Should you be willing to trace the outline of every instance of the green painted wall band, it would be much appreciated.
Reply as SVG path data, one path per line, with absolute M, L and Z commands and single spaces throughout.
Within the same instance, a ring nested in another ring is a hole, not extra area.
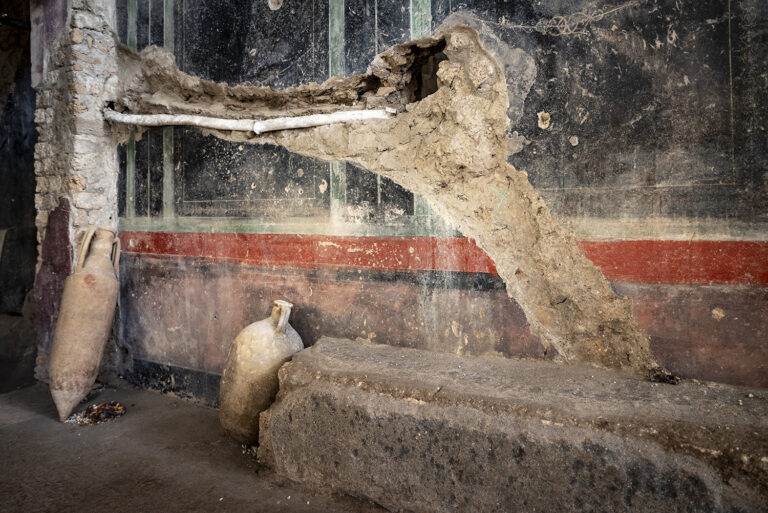
M 173 127 L 163 127 L 163 209 L 162 214 L 164 218 L 172 218 L 175 214 L 174 158 L 174 148 L 173 137 L 174 131 Z M 174 53 L 174 40 L 175 36 L 174 25 L 174 10 L 175 0 L 164 0 L 164 47 Z
M 129 218 L 135 217 L 135 136 L 133 128 L 126 146 L 126 205 L 125 216 Z M 126 43 L 128 47 L 135 51 L 137 48 L 137 0 L 127 0 L 127 12 Z
M 345 45 L 344 22 L 344 0 L 330 0 L 329 7 L 329 76 L 341 76 L 346 74 L 345 63 Z
M 410 28 L 411 38 L 415 39 L 429 35 L 432 31 L 431 26 L 431 0 L 410 0 Z
M 128 218 L 135 218 L 135 136 L 132 128 L 126 147 L 126 207 L 125 216 Z
M 344 0 L 330 0 L 329 5 L 329 76 L 341 76 L 346 74 L 344 22 L 345 16 L 344 10 Z M 338 220 L 343 218 L 346 207 L 346 162 L 332 162 L 329 166 L 330 170 L 331 194 L 330 202 L 332 219 Z
M 173 127 L 163 127 L 163 146 L 162 150 L 163 154 L 163 217 L 170 218 L 174 217 L 175 213 L 174 182 L 174 146 L 173 139 L 174 131 Z
M 330 165 L 330 179 L 331 183 L 330 198 L 331 217 L 335 219 L 339 219 L 343 218 L 347 201 L 346 190 L 346 163 L 342 162 L 332 162 Z
M 126 31 L 127 37 L 126 45 L 134 51 L 137 49 L 137 0 L 127 0 L 127 29 Z
M 164 14 L 163 18 L 164 24 L 164 47 L 171 52 L 175 52 L 174 41 L 175 36 L 174 17 L 174 12 L 175 0 L 164 0 Z
M 410 0 L 410 29 L 411 39 L 415 39 L 429 35 L 432 31 L 431 26 L 431 0 Z M 433 213 L 426 201 L 420 196 L 414 194 L 414 215 L 420 217 L 424 217 L 423 223 L 431 226 Z
M 254 219 L 194 217 L 178 216 L 174 218 L 146 217 L 123 218 L 119 220 L 119 230 L 127 231 L 225 233 L 286 234 L 302 234 L 364 236 L 440 236 L 450 237 L 461 236 L 456 229 L 438 219 L 430 219 L 411 217 L 405 218 L 401 223 L 389 225 L 313 218 L 304 219 L 300 218 L 289 219 L 272 223 Z

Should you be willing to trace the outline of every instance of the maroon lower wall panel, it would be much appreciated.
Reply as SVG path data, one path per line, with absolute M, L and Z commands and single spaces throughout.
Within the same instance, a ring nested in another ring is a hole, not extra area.
M 355 338 L 438 351 L 494 356 L 552 357 L 531 333 L 520 306 L 509 297 L 488 256 L 468 239 L 393 238 L 281 235 L 122 232 L 124 252 L 121 267 L 121 338 L 135 359 L 216 374 L 220 372 L 231 340 L 245 325 L 268 316 L 272 299 L 284 298 L 296 304 L 291 321 L 308 346 L 324 335 Z M 632 298 L 638 322 L 650 337 L 654 352 L 662 364 L 683 376 L 749 386 L 768 387 L 768 261 L 765 243 L 703 241 L 699 243 L 666 241 L 634 241 L 630 244 L 581 242 L 587 255 L 606 272 L 618 294 Z
M 269 315 L 273 299 L 286 299 L 296 305 L 290 320 L 308 346 L 324 335 L 351 338 L 366 338 L 376 342 L 448 352 L 483 355 L 547 357 L 537 338 L 531 335 L 522 310 L 494 281 L 491 290 L 478 290 L 471 276 L 434 274 L 405 277 L 397 275 L 291 269 L 271 269 L 231 263 L 207 263 L 189 259 L 161 259 L 128 254 L 121 259 L 121 339 L 132 351 L 135 358 L 216 373 L 221 371 L 229 344 L 243 327 Z
M 637 321 L 650 337 L 653 352 L 661 362 L 683 376 L 747 386 L 768 388 L 768 287 L 736 286 L 705 286 L 614 283 L 614 288 L 618 293 L 632 298 Z

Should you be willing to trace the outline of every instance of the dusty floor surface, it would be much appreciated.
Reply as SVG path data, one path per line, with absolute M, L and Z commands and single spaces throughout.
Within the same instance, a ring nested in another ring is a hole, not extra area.
M 0 395 L 8 392 L 33 385 L 35 382 L 33 375 L 35 363 L 34 357 L 30 358 L 25 358 L 20 361 L 12 360 L 12 361 L 0 359 Z
M 90 512 L 102 511 L 139 513 L 156 511 L 299 512 L 383 512 L 373 504 L 341 496 L 299 489 L 257 464 L 254 457 L 243 453 L 241 446 L 226 436 L 218 423 L 216 410 L 152 392 L 135 389 L 126 384 L 104 390 L 92 402 L 118 400 L 129 409 L 125 416 L 104 424 L 84 427 L 58 422 L 55 408 L 45 385 L 36 385 L 0 395 L 0 512 Z

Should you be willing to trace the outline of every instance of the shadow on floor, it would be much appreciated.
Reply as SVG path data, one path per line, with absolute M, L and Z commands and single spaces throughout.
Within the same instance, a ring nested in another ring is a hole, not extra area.
M 34 375 L 35 359 L 33 355 L 20 361 L 9 361 L 0 359 L 0 394 L 28 387 L 35 383 Z
M 99 511 L 126 512 L 158 511 L 297 512 L 384 512 L 372 503 L 334 494 L 327 490 L 307 490 L 277 477 L 269 470 L 259 465 L 248 451 L 225 435 L 218 422 L 217 410 L 121 383 L 117 388 L 105 388 L 93 402 L 119 400 L 127 409 L 126 415 L 108 423 L 92 426 L 59 423 L 46 385 L 38 383 L 30 387 L 0 395 L 0 494 L 3 512 L 72 511 L 84 512 Z

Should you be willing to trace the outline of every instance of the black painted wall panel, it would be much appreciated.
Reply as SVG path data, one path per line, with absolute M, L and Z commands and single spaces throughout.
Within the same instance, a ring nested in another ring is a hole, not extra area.
M 115 13 L 117 29 L 117 34 L 120 41 L 125 42 L 127 41 L 127 1 L 118 1 L 115 5 Z
M 277 11 L 270 10 L 266 2 L 231 2 L 225 11 L 213 0 L 187 0 L 177 5 L 175 12 L 175 49 L 180 68 L 208 79 L 233 83 L 243 81 L 276 87 L 288 87 L 311 81 L 324 81 L 328 76 L 328 1 L 318 0 L 285 6 Z M 174 129 L 175 204 L 177 216 L 229 216 L 273 219 L 280 217 L 328 216 L 330 207 L 329 168 L 327 164 L 297 156 L 281 149 L 235 144 L 204 136 L 194 129 Z M 392 44 L 409 40 L 410 14 L 406 4 L 379 0 L 352 0 L 345 4 L 345 50 L 347 72 L 363 72 L 375 54 Z M 370 221 L 386 220 L 390 222 L 413 213 L 413 195 L 387 179 L 377 180 L 372 173 L 349 166 L 347 170 L 348 203 L 355 218 L 363 210 Z M 152 129 L 136 145 L 136 216 L 157 216 L 162 214 L 162 142 Z M 137 29 L 139 51 L 149 41 L 162 45 L 163 14 L 159 0 L 138 2 Z M 118 12 L 122 33 L 126 33 L 127 13 Z
M 124 143 L 117 146 L 118 168 L 118 192 L 117 196 L 118 204 L 118 217 L 125 217 L 126 205 L 126 189 L 124 185 L 126 181 L 127 157 L 127 147 Z
M 365 169 L 352 164 L 347 164 L 347 204 L 361 209 L 358 215 L 366 219 L 374 219 L 378 210 L 378 191 L 376 174 Z
M 381 198 L 381 205 L 385 218 L 390 220 L 401 215 L 414 215 L 414 208 L 413 193 L 394 182 L 386 178 L 382 177 L 380 194 Z
M 286 5 L 278 11 L 270 11 L 267 2 L 231 2 L 223 13 L 217 2 L 206 0 L 187 0 L 176 19 L 177 58 L 185 71 L 213 80 L 233 83 L 244 82 L 282 88 L 313 81 L 322 82 L 328 77 L 328 5 L 326 0 L 318 0 Z M 176 214 L 184 216 L 203 216 L 248 217 L 273 220 L 288 217 L 324 217 L 330 215 L 329 164 L 290 153 L 281 148 L 236 144 L 204 136 L 196 130 L 183 128 L 174 130 L 176 180 Z
M 730 4 L 719 0 L 562 1 L 432 0 L 433 27 L 438 27 L 450 14 L 464 12 L 480 18 L 483 32 L 509 51 L 523 51 L 534 64 L 534 78 L 509 130 L 514 144 L 510 162 L 529 173 L 530 179 L 558 215 L 613 217 L 671 216 L 764 219 L 768 216 L 768 136 L 765 128 L 768 124 L 768 36 L 762 28 L 768 23 L 768 4 L 755 0 L 734 0 Z M 176 54 L 182 69 L 209 79 L 287 87 L 328 77 L 328 0 L 287 3 L 274 12 L 263 2 L 231 1 L 225 10 L 214 0 L 185 0 L 176 7 Z M 176 154 L 175 166 L 186 171 L 177 179 L 190 191 L 213 190 L 209 205 L 179 209 L 181 215 L 259 214 L 263 208 L 213 206 L 229 199 L 243 202 L 242 182 L 224 191 L 228 176 L 210 174 L 219 164 L 203 163 L 202 149 L 216 154 L 228 170 L 269 165 L 295 177 L 297 170 L 288 153 L 244 158 L 234 144 L 201 142 L 201 136 L 177 130 L 176 147 L 199 146 Z M 344 7 L 346 73 L 362 73 L 375 53 L 410 38 L 410 3 L 384 0 L 347 0 Z M 384 178 L 380 191 L 372 186 L 372 177 L 347 166 L 347 203 L 366 202 L 380 210 L 413 212 L 411 196 Z M 162 1 L 139 0 L 138 27 L 139 46 L 162 35 Z M 327 165 L 316 162 L 308 176 L 327 180 Z M 312 215 L 329 202 L 326 197 L 308 209 L 303 206 L 295 215 Z M 537 125 L 537 112 L 550 112 L 552 121 L 546 130 Z M 250 169 L 243 177 L 262 176 L 266 169 Z M 142 172 L 137 162 L 137 193 L 141 188 Z M 307 200 L 281 198 L 304 206 Z M 126 16 L 119 5 L 118 18 Z
M 328 0 L 306 0 L 308 1 L 285 3 L 281 9 L 274 11 L 270 9 L 267 2 L 251 2 L 250 20 L 252 21 L 245 40 L 246 44 L 240 74 L 240 80 L 260 85 L 267 85 L 277 88 L 284 88 L 310 82 L 324 82 L 328 77 Z
M 410 3 L 398 0 L 377 0 L 378 12 L 379 12 L 376 39 L 378 51 L 380 52 L 395 44 L 401 43 L 410 40 Z
M 500 39 L 507 49 L 521 49 L 534 59 L 537 76 L 527 95 L 520 120 L 509 128 L 523 137 L 509 162 L 527 171 L 532 182 L 559 215 L 630 217 L 660 216 L 731 217 L 758 219 L 768 206 L 765 171 L 768 167 L 765 128 L 768 106 L 765 80 L 766 70 L 766 38 L 758 28 L 768 17 L 768 4 L 747 0 L 724 2 L 716 0 L 697 1 L 653 0 L 631 2 L 557 1 L 521 2 L 436 0 L 432 2 L 435 27 L 451 14 L 463 11 L 480 18 L 486 35 Z M 551 126 L 546 129 L 538 127 L 537 112 L 551 113 Z M 728 4 L 732 18 L 729 28 Z
M 345 0 L 345 17 L 344 22 L 346 75 L 365 73 L 368 65 L 376 53 L 377 46 L 376 41 L 378 0 Z
M 410 39 L 410 13 L 408 3 L 379 0 L 347 0 L 345 4 L 345 57 L 347 74 L 364 73 L 374 56 L 393 44 L 405 42 Z M 347 165 L 346 179 L 347 202 L 354 217 L 376 222 L 391 222 L 399 218 L 413 214 L 413 194 L 383 176 L 379 183 L 375 174 L 353 165 Z
M 142 134 L 141 139 L 136 141 L 135 146 L 135 214 L 139 217 L 148 216 L 149 210 L 149 199 L 148 195 L 149 187 L 149 159 L 151 142 L 147 130 Z
M 0 253 L 0 314 L 21 314 L 27 293 L 32 289 L 36 271 L 37 241 L 35 198 L 36 183 L 34 169 L 34 150 L 37 138 L 34 120 L 36 97 L 31 85 L 31 65 L 28 39 L 20 40 L 19 46 L 23 45 L 22 50 L 15 47 L 0 49 L 0 59 L 5 59 L 15 51 L 23 52 L 16 69 L 6 70 L 14 73 L 12 87 L 0 112 L 0 188 L 2 200 L 0 204 L 0 228 L 7 229 Z M 11 354 L 10 340 L 0 340 L 0 355 Z
M 136 32 L 137 42 L 137 50 L 140 51 L 150 44 L 149 35 L 150 37 L 150 22 L 151 8 L 150 4 L 151 0 L 137 0 Z
M 734 112 L 734 145 L 738 159 L 735 174 L 736 179 L 741 183 L 752 184 L 755 194 L 763 199 L 751 202 L 754 217 L 761 216 L 764 220 L 768 214 L 768 29 L 768 3 L 761 0 L 737 1 L 732 7 L 734 17 L 732 25 L 732 37 L 735 42 L 732 61 L 733 72 Z
M 348 163 L 346 169 L 346 187 L 348 214 L 357 220 L 366 220 L 378 223 L 395 224 L 414 213 L 414 198 L 412 193 L 388 179 L 383 177 L 378 180 L 376 174 L 355 165 Z
M 179 160 L 176 173 L 176 210 L 179 215 L 199 216 L 250 217 L 273 220 L 296 216 L 329 216 L 330 195 L 329 186 L 330 178 L 328 165 L 317 160 L 291 153 L 280 147 L 269 145 L 238 144 L 203 135 L 196 130 L 176 127 L 174 135 L 176 142 L 175 154 Z
M 149 34 L 148 39 L 150 45 L 164 46 L 164 4 L 163 0 L 149 0 L 150 2 L 149 10 L 150 14 L 148 23 L 149 25 Z
M 149 138 L 150 146 L 148 167 L 149 171 L 147 197 L 149 213 L 150 217 L 157 217 L 162 215 L 163 201 L 163 131 L 162 127 L 157 127 L 149 129 L 147 136 Z
M 177 20 L 175 27 L 177 36 L 176 55 L 178 64 L 183 71 L 210 80 L 236 83 L 241 81 L 241 72 L 249 26 L 252 21 L 250 17 L 251 0 L 229 0 L 222 9 L 222 3 L 215 0 L 185 0 L 176 6 Z

